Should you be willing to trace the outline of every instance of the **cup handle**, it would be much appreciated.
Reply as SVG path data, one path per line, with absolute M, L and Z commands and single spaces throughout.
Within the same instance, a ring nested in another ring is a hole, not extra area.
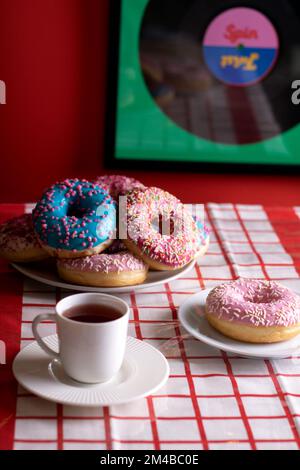
M 38 344 L 41 348 L 43 350 L 49 355 L 54 358 L 59 358 L 59 353 L 56 352 L 46 345 L 42 338 L 41 337 L 38 331 L 38 326 L 40 322 L 47 320 L 52 320 L 56 321 L 56 314 L 40 314 L 34 318 L 32 325 L 32 328 L 33 334 Z

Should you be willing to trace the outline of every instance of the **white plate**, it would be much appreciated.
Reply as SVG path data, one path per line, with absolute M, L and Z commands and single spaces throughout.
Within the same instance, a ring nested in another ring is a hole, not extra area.
M 132 337 L 128 337 L 124 361 L 120 370 L 116 376 L 108 382 L 99 384 L 83 384 L 68 377 L 65 373 L 59 360 L 53 360 L 34 342 L 19 352 L 13 363 L 13 372 L 18 382 L 25 388 L 39 397 L 62 404 L 80 406 L 107 406 L 116 405 L 133 401 L 154 393 L 165 384 L 169 375 L 169 366 L 165 357 L 156 349 L 147 343 L 136 339 Z M 58 345 L 57 335 L 51 335 L 44 339 L 48 346 L 57 351 Z
M 24 275 L 34 280 L 51 286 L 84 292 L 93 292 L 114 293 L 129 292 L 140 289 L 152 287 L 172 281 L 186 274 L 194 267 L 195 261 L 191 262 L 185 267 L 175 271 L 149 271 L 147 278 L 142 284 L 120 287 L 94 287 L 70 284 L 61 280 L 57 273 L 55 263 L 50 260 L 41 262 L 29 264 L 13 263 L 12 266 Z
M 207 296 L 211 289 L 207 289 L 196 294 L 187 299 L 180 307 L 178 313 L 179 320 L 184 327 L 190 334 L 204 343 L 224 351 L 247 357 L 262 358 L 284 358 L 300 354 L 300 337 L 299 335 L 292 339 L 284 342 L 271 344 L 255 344 L 239 342 L 229 338 L 223 335 L 209 325 L 205 317 L 205 304 Z

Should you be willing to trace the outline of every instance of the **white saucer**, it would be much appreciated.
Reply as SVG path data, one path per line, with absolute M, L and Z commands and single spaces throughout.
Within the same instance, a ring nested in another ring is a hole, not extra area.
M 130 402 L 153 393 L 165 384 L 169 375 L 169 366 L 165 357 L 156 349 L 147 343 L 136 339 L 132 337 L 128 337 L 124 362 L 118 374 L 108 382 L 99 384 L 86 384 L 75 381 L 66 375 L 60 362 L 56 359 L 52 360 L 45 354 L 35 341 L 19 352 L 13 363 L 13 372 L 18 382 L 29 391 L 42 398 L 62 404 L 80 406 L 110 406 Z M 57 335 L 51 335 L 44 339 L 48 346 L 56 350 L 58 346 L 58 340 Z
M 196 294 L 187 299 L 180 307 L 178 313 L 179 320 L 186 330 L 193 336 L 203 342 L 218 349 L 239 355 L 244 357 L 265 358 L 284 358 L 296 355 L 300 355 L 300 335 L 288 341 L 271 344 L 253 344 L 236 341 L 223 335 L 209 325 L 205 317 L 205 304 L 207 296 L 211 289 L 207 289 Z
M 123 293 L 156 286 L 172 281 L 188 273 L 195 266 L 195 261 L 193 261 L 183 268 L 173 271 L 149 271 L 147 278 L 142 284 L 120 287 L 95 287 L 85 286 L 67 283 L 60 279 L 57 273 L 55 263 L 51 259 L 46 261 L 27 264 L 12 263 L 13 267 L 24 275 L 34 280 L 51 286 L 84 292 Z

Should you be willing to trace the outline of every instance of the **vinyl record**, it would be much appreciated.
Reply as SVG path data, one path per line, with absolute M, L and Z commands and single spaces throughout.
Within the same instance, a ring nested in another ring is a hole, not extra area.
M 149 0 L 145 10 L 141 26 L 139 46 L 140 64 L 144 79 L 152 98 L 165 114 L 180 127 L 198 137 L 218 143 L 239 145 L 258 143 L 282 134 L 300 123 L 300 107 L 292 103 L 292 82 L 300 78 L 300 1 L 276 0 L 230 1 L 208 0 Z

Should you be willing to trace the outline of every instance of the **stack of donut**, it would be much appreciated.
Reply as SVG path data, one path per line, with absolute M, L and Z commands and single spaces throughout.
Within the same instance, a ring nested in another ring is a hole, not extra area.
M 12 262 L 39 261 L 51 256 L 57 258 L 57 267 L 59 276 L 66 281 L 87 286 L 123 286 L 143 283 L 147 276 L 148 269 L 159 270 L 175 270 L 183 267 L 207 251 L 209 240 L 208 231 L 202 223 L 191 216 L 185 207 L 178 199 L 167 192 L 155 187 L 145 187 L 141 182 L 125 176 L 111 175 L 98 177 L 94 182 L 76 179 L 69 179 L 55 184 L 45 191 L 32 213 L 8 221 L 0 226 L 0 255 Z

